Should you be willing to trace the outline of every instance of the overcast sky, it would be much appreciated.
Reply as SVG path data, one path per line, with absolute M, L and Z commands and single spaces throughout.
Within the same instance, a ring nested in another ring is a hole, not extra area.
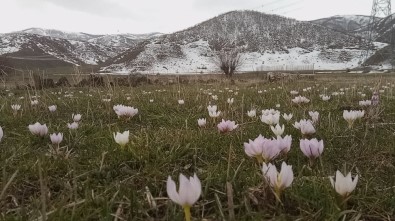
M 50 28 L 68 31 L 83 32 L 95 34 L 138 33 L 156 32 L 169 33 L 187 28 L 222 13 L 232 10 L 250 9 L 273 14 L 277 14 L 302 20 L 310 20 L 337 15 L 347 15 L 351 14 L 370 15 L 373 0 L 0 0 L 0 33 L 15 31 L 33 27 Z

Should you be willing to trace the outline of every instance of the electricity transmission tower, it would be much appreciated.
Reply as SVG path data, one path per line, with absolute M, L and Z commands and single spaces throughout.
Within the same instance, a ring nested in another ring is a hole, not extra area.
M 376 31 L 378 23 L 385 18 L 389 21 L 392 21 L 391 8 L 391 0 L 373 0 L 373 2 L 370 19 L 369 20 L 367 31 L 365 37 L 367 38 L 365 42 L 365 49 L 362 54 L 362 65 L 372 54 L 373 56 L 374 47 L 373 42 L 375 41 L 376 35 Z M 391 32 L 389 41 L 390 45 L 390 52 L 391 60 L 392 62 L 393 54 L 394 37 L 393 35 L 394 29 L 392 26 L 390 32 Z

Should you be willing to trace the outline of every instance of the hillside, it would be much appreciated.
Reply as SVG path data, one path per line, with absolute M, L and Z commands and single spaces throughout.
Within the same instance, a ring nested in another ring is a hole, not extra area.
M 111 57 L 116 55 L 117 52 L 115 48 L 105 46 L 82 41 L 69 40 L 25 33 L 13 33 L 9 34 L 3 34 L 0 38 L 0 55 L 6 55 L 7 57 L 22 60 L 45 60 L 49 61 L 54 60 L 58 60 L 76 65 L 87 64 L 100 64 Z M 42 56 L 48 56 L 43 58 Z
M 0 56 L 6 61 L 16 67 L 27 68 L 37 67 L 39 68 L 49 66 L 49 67 L 79 65 L 99 65 L 134 46 L 139 42 L 147 38 L 151 38 L 162 35 L 159 33 L 137 34 L 101 35 L 95 35 L 77 32 L 67 32 L 50 29 L 31 28 L 21 31 L 4 34 L 0 34 Z
M 20 31 L 14 32 L 15 33 L 20 33 L 33 34 L 37 35 L 50 37 L 55 38 L 59 38 L 69 40 L 83 41 L 87 41 L 90 39 L 96 38 L 102 36 L 100 35 L 96 35 L 79 32 L 67 32 L 59 30 L 53 29 L 34 28 L 31 28 Z
M 94 43 L 101 43 L 108 46 L 116 46 L 119 44 L 118 46 L 122 46 L 122 44 L 130 45 L 128 44 L 134 44 L 134 41 L 147 39 L 158 36 L 162 35 L 162 33 L 156 32 L 149 33 L 143 34 L 132 34 L 128 33 L 124 34 L 113 34 L 103 35 L 91 34 L 80 32 L 67 32 L 59 30 L 51 29 L 34 28 L 31 28 L 20 31 L 13 33 L 21 33 L 34 34 L 38 35 L 69 40 L 82 41 L 88 41 Z
M 217 50 L 221 49 L 222 44 L 226 43 L 230 46 L 242 48 L 248 52 L 279 51 L 289 48 L 299 47 L 307 49 L 313 49 L 328 46 L 335 48 L 354 46 L 358 43 L 356 39 L 328 29 L 321 26 L 276 15 L 266 14 L 254 11 L 233 11 L 219 16 L 182 31 L 170 35 L 166 35 L 164 40 L 165 42 L 188 43 L 200 40 L 207 41 L 212 48 Z
M 389 16 L 385 18 L 380 19 L 374 26 L 375 33 L 374 37 L 376 41 L 384 42 L 387 43 L 391 43 L 391 38 L 393 38 L 393 28 L 395 24 L 395 14 L 391 15 L 393 16 Z
M 142 34 L 120 34 L 104 35 L 97 37 L 89 39 L 88 42 L 100 45 L 119 48 L 118 49 L 119 54 L 120 53 L 132 47 L 138 45 L 136 44 L 147 39 L 149 39 L 157 37 L 162 35 L 161 33 L 155 32 L 154 33 Z
M 356 16 L 352 15 L 348 16 L 336 16 L 315 20 L 310 22 L 319 24 L 331 29 L 357 36 L 363 39 L 368 39 L 371 37 L 373 42 L 381 42 L 389 44 L 383 48 L 379 50 L 366 60 L 364 64 L 367 65 L 371 65 L 389 67 L 390 63 L 392 63 L 395 61 L 390 61 L 391 55 L 391 50 L 395 49 L 394 45 L 395 43 L 395 32 L 393 28 L 395 24 L 395 14 L 383 18 L 377 17 L 373 20 L 370 16 Z M 370 37 L 368 31 L 370 26 L 372 28 L 372 32 Z M 363 46 L 367 48 L 367 45 Z M 395 51 L 392 53 L 395 54 Z M 368 23 L 372 22 L 372 24 Z
M 215 69 L 213 62 L 213 51 L 225 48 L 238 48 L 243 54 L 246 61 L 243 69 L 256 69 L 263 65 L 281 65 L 288 64 L 301 65 L 317 63 L 322 63 L 322 68 L 334 68 L 357 67 L 360 53 L 359 39 L 310 22 L 303 22 L 281 16 L 252 11 L 234 11 L 217 16 L 187 29 L 144 42 L 109 60 L 106 66 L 101 69 L 104 71 L 119 72 L 144 71 L 156 73 L 177 72 L 198 72 L 202 70 L 211 70 Z
M 389 16 L 383 18 L 377 17 L 371 20 L 371 16 L 357 15 L 346 15 L 342 16 L 334 16 L 326 18 L 323 18 L 311 21 L 313 23 L 321 25 L 330 29 L 356 36 L 360 36 L 364 38 L 368 38 L 367 34 L 369 25 L 369 22 L 373 22 L 372 30 L 373 30 L 372 36 L 373 40 L 379 42 L 390 43 L 391 36 L 390 35 L 391 31 L 390 31 L 395 23 L 395 15 Z
M 6 34 L 0 34 L 0 56 L 9 63 L 11 61 L 17 66 L 28 64 L 33 66 L 36 64 L 40 67 L 63 65 L 92 65 L 99 66 L 102 72 L 130 73 L 134 72 L 157 73 L 169 73 L 210 72 L 218 70 L 214 62 L 216 51 L 224 49 L 237 49 L 242 55 L 243 65 L 240 70 L 248 71 L 265 70 L 281 67 L 304 67 L 320 69 L 338 69 L 355 68 L 360 65 L 363 46 L 363 39 L 359 33 L 363 33 L 370 16 L 335 16 L 309 22 L 299 21 L 281 16 L 253 11 L 232 11 L 218 16 L 181 31 L 170 34 L 153 33 L 143 34 L 129 34 L 95 35 L 79 32 L 67 32 L 56 30 L 33 28 Z M 392 26 L 393 20 L 384 18 L 374 27 L 377 31 L 375 35 L 375 51 L 383 49 L 387 44 L 379 42 L 389 42 L 389 30 Z M 344 33 L 344 30 L 354 30 L 355 28 L 361 31 L 356 33 Z
M 333 16 L 310 21 L 313 23 L 321 25 L 331 29 L 337 31 L 344 33 L 348 33 L 352 34 L 355 33 L 359 33 L 367 30 L 367 29 L 371 16 L 361 15 L 336 15 L 338 16 Z
M 385 64 L 387 65 L 395 62 L 395 61 L 390 59 L 394 59 L 395 52 L 395 31 L 394 27 L 395 23 L 395 15 L 394 15 L 378 20 L 378 21 L 373 27 L 375 31 L 372 36 L 374 40 L 375 41 L 384 42 L 389 44 L 384 48 L 377 53 L 371 56 L 365 63 L 368 65 L 380 65 Z

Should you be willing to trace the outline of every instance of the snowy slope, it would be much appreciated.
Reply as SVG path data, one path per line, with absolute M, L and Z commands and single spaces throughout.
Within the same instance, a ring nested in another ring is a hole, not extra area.
M 0 55 L 8 56 L 9 58 L 21 60 L 33 60 L 36 58 L 41 61 L 45 55 L 50 56 L 48 59 L 52 60 L 57 59 L 75 65 L 87 64 L 94 65 L 99 65 L 136 45 L 138 43 L 147 39 L 158 37 L 163 34 L 155 32 L 146 34 L 126 34 L 104 35 L 95 35 L 78 32 L 67 32 L 51 29 L 32 28 L 24 30 L 5 34 L 0 34 Z
M 140 43 L 110 60 L 108 65 L 102 68 L 103 71 L 109 71 L 126 73 L 136 71 L 142 71 L 156 73 L 197 72 L 214 70 L 213 52 L 223 49 L 236 48 L 245 56 L 246 63 L 242 70 L 255 70 L 265 61 L 264 65 L 280 65 L 298 60 L 300 64 L 320 63 L 321 67 L 335 69 L 356 66 L 358 58 L 353 60 L 347 57 L 359 57 L 361 52 L 358 38 L 338 32 L 310 22 L 303 22 L 279 16 L 252 11 L 233 11 L 216 17 L 184 30 Z M 349 60 L 342 61 L 343 57 Z
M 355 33 L 359 32 L 364 31 L 367 29 L 369 22 L 371 18 L 370 16 L 360 15 L 339 15 L 330 17 L 326 18 L 323 18 L 311 21 L 312 22 L 340 32 L 346 32 Z
M 0 55 L 9 53 L 13 53 L 20 50 L 20 49 L 22 42 L 18 39 L 15 40 L 15 41 L 9 36 L 5 34 L 0 34 Z
M 77 32 L 66 32 L 58 30 L 52 29 L 32 28 L 31 28 L 20 31 L 14 33 L 24 33 L 33 34 L 50 37 L 56 38 L 60 38 L 70 40 L 82 41 L 86 41 L 93 38 L 99 37 L 102 35 L 94 35 L 85 33 Z
M 91 64 L 100 66 L 102 71 L 126 73 L 134 72 L 161 73 L 212 72 L 217 70 L 215 63 L 215 53 L 220 50 L 237 49 L 242 55 L 244 63 L 240 70 L 250 71 L 282 67 L 313 66 L 317 69 L 344 69 L 358 66 L 361 54 L 361 38 L 334 30 L 333 25 L 339 28 L 348 30 L 364 26 L 369 20 L 370 16 L 336 16 L 322 19 L 311 22 L 305 22 L 280 16 L 253 11 L 232 11 L 215 17 L 189 28 L 170 34 L 153 33 L 141 34 L 94 35 L 83 33 L 76 33 L 34 28 L 7 34 L 0 34 L 0 55 L 15 59 L 23 60 L 46 59 L 51 60 L 55 59 L 77 65 Z M 386 42 L 389 29 L 392 25 L 394 20 L 384 19 L 377 25 L 377 41 Z M 376 50 L 381 49 L 385 45 L 377 45 Z
M 243 64 L 238 71 L 267 71 L 284 69 L 291 70 L 297 70 L 303 68 L 312 69 L 314 64 L 314 69 L 319 70 L 343 70 L 349 68 L 354 68 L 359 66 L 362 50 L 353 48 L 341 49 L 313 50 L 308 50 L 297 47 L 286 50 L 288 52 L 266 52 L 262 53 L 256 52 L 245 52 L 241 54 L 241 59 Z M 214 52 L 211 50 L 207 41 L 201 40 L 180 46 L 181 57 L 168 57 L 162 60 L 155 58 L 151 53 L 158 49 L 151 48 L 141 53 L 135 60 L 136 64 L 133 69 L 122 64 L 116 64 L 101 70 L 104 72 L 111 72 L 121 74 L 127 74 L 134 71 L 138 71 L 143 73 L 154 74 L 178 73 L 185 74 L 207 73 L 214 72 L 219 70 L 215 63 Z M 152 62 L 153 65 L 148 68 L 142 68 L 143 62 L 137 65 L 138 61 Z M 380 43 L 376 43 L 377 50 L 384 47 L 388 44 Z M 151 44 L 146 47 L 152 47 Z
M 75 65 L 86 64 L 98 64 L 103 62 L 111 57 L 116 55 L 112 48 L 87 42 L 48 37 L 34 34 L 20 33 L 12 33 L 10 34 L 4 34 L 0 36 L 0 55 L 6 55 L 12 58 L 21 60 L 25 59 L 34 60 L 34 57 L 39 58 L 44 55 L 50 55 L 58 59 Z

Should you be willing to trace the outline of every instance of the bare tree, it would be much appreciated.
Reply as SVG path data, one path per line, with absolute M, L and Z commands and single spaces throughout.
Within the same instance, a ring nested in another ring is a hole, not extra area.
M 216 63 L 219 68 L 225 73 L 225 76 L 231 78 L 236 70 L 242 65 L 242 62 L 240 54 L 237 49 L 233 49 L 231 50 L 221 50 L 221 51 L 217 53 L 216 59 Z

